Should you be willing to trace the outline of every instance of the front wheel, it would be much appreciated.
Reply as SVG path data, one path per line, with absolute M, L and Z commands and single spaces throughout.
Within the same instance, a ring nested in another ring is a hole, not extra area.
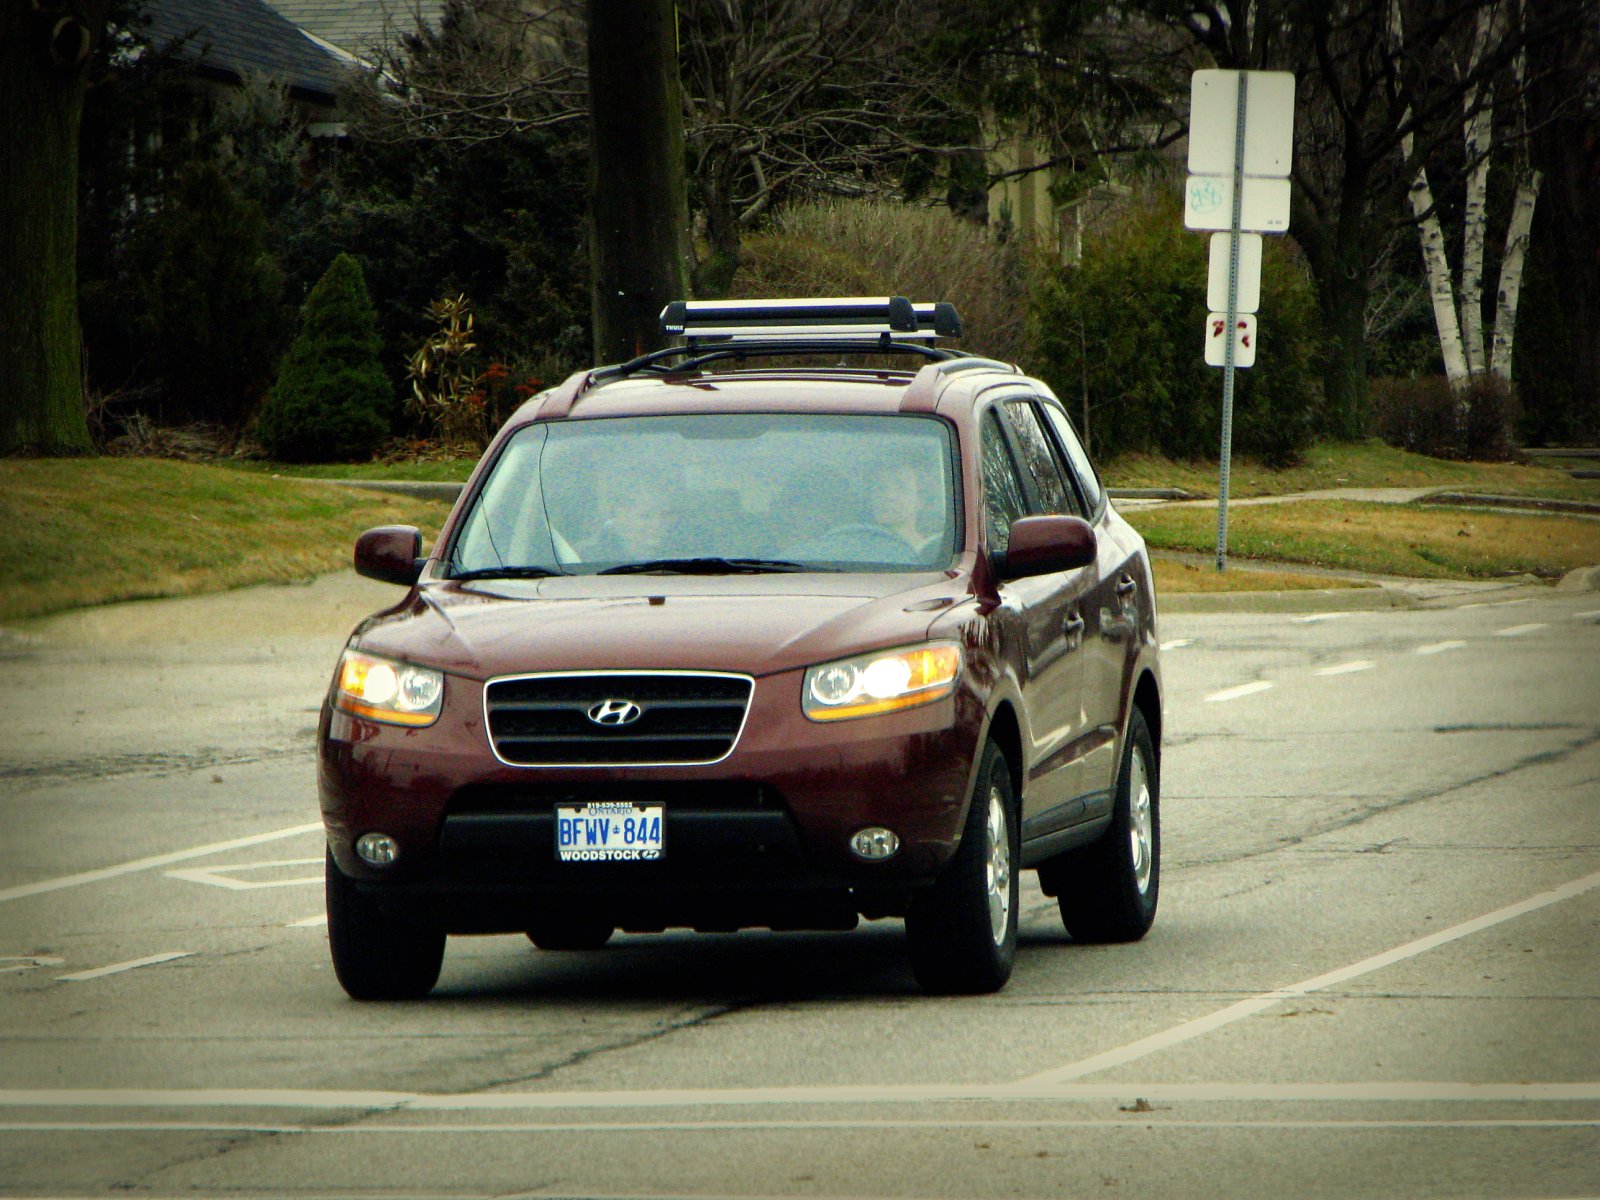
M 1009 768 L 997 745 L 990 741 L 985 748 L 958 851 L 935 883 L 915 896 L 905 921 L 913 973 L 924 990 L 936 994 L 972 994 L 999 991 L 1010 977 L 1017 943 L 1019 830 Z
M 432 990 L 440 974 L 446 934 L 424 917 L 382 897 L 363 890 L 341 872 L 329 852 L 325 865 L 325 886 L 329 942 L 335 973 L 347 994 L 357 1000 L 399 1000 L 420 998 Z
M 1159 895 L 1160 852 L 1159 777 L 1153 742 L 1145 719 L 1136 708 L 1130 718 L 1110 827 L 1096 843 L 1069 853 L 1057 864 L 1050 864 L 1058 892 L 1058 904 L 1065 927 L 1076 941 L 1088 943 L 1117 943 L 1141 939 L 1153 924 Z

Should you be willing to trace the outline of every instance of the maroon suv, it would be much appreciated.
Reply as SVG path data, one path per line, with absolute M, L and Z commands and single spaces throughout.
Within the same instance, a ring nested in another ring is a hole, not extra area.
M 411 588 L 401 603 L 362 622 L 345 648 L 321 715 L 319 788 L 328 841 L 327 900 L 332 961 L 354 998 L 419 997 L 437 982 L 446 934 L 522 932 L 543 949 L 596 949 L 617 930 L 852 929 L 860 918 L 904 917 L 915 978 L 930 992 L 989 992 L 1007 982 L 1016 946 L 1019 870 L 1034 868 L 1077 941 L 1128 941 L 1147 932 L 1158 904 L 1160 697 L 1155 601 L 1144 542 L 1112 509 L 1061 405 L 1045 385 L 1010 366 L 937 347 L 960 326 L 951 307 L 891 300 L 674 303 L 661 319 L 684 343 L 619 366 L 581 372 L 520 408 L 485 453 L 427 559 L 415 528 L 372 529 L 356 544 L 357 570 Z

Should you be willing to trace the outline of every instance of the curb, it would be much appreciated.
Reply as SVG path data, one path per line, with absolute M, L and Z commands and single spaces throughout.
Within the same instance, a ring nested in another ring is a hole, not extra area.
M 1600 502 L 1532 497 L 1515 497 L 1447 491 L 1438 491 L 1420 497 L 1416 503 L 1470 507 L 1484 507 L 1570 513 L 1582 515 L 1600 515 Z
M 1173 487 L 1155 488 L 1120 488 L 1108 487 L 1105 492 L 1112 500 L 1165 500 L 1169 501 L 1203 499 L 1182 488 Z
M 329 485 L 404 495 L 419 498 L 455 502 L 465 484 L 433 481 L 395 481 L 352 479 L 333 479 L 276 475 L 272 477 L 304 483 Z
M 1375 584 L 1371 586 L 1348 588 L 1250 592 L 1162 593 L 1157 598 L 1158 613 L 1217 613 L 1240 612 L 1295 613 L 1344 611 L 1369 611 L 1390 608 L 1415 608 L 1420 602 L 1403 592 Z

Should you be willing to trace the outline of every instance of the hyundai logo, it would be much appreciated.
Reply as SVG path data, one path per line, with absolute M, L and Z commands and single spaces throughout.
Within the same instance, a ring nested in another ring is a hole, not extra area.
M 622 726 L 630 724 L 639 719 L 643 712 L 642 708 L 632 701 L 620 699 L 606 699 L 590 707 L 587 711 L 587 716 L 593 723 L 605 726 Z

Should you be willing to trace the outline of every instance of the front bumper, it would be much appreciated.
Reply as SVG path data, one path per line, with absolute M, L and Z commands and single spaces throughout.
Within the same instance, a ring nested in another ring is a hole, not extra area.
M 324 706 L 319 742 L 319 793 L 329 844 L 340 869 L 354 880 L 424 897 L 456 928 L 519 928 L 517 911 L 561 898 L 611 910 L 623 927 L 718 926 L 710 917 L 783 927 L 797 905 L 809 914 L 800 924 L 828 923 L 823 910 L 893 911 L 896 894 L 932 880 L 956 849 L 983 723 L 983 706 L 967 689 L 926 707 L 834 724 L 811 722 L 800 711 L 801 671 L 757 678 L 743 732 L 730 755 L 712 765 L 631 767 L 520 767 L 499 762 L 485 733 L 482 683 L 451 676 L 439 721 L 422 730 L 379 724 Z M 664 805 L 666 852 L 659 862 L 560 863 L 554 849 L 554 806 L 623 799 Z M 884 862 L 862 863 L 847 848 L 851 834 L 868 825 L 884 825 L 901 837 L 901 851 Z M 401 855 L 390 867 L 374 868 L 354 855 L 354 839 L 376 830 L 397 839 Z

